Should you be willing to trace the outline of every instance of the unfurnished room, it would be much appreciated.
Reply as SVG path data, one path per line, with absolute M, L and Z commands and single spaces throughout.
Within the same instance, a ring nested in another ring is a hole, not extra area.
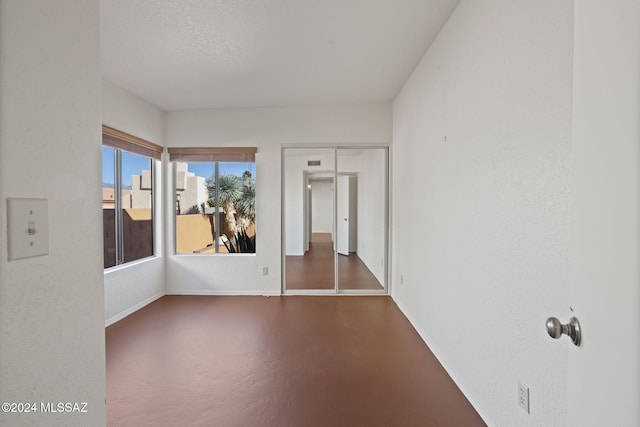
M 640 418 L 640 4 L 637 0 L 263 0 L 0 0 L 0 426 L 182 426 L 271 427 L 355 426 L 638 427 Z

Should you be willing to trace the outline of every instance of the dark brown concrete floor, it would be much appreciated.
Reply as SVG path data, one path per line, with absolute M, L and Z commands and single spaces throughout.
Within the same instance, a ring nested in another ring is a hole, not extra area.
M 337 296 L 253 297 L 166 296 L 106 329 L 108 426 L 223 426 L 227 427 L 344 426 L 485 426 L 483 422 L 394 303 L 390 297 Z
M 287 256 L 285 261 L 286 273 L 286 290 L 315 289 L 334 289 L 335 278 L 334 273 L 334 257 L 333 244 L 330 233 L 313 233 L 312 239 L 309 250 L 302 256 Z M 350 255 L 338 255 L 338 289 L 383 290 L 382 285 L 355 252 Z

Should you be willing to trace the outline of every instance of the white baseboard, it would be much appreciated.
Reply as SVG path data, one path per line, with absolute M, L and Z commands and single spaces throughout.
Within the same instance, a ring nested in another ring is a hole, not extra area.
M 190 295 L 213 296 L 280 296 L 281 294 L 280 290 L 266 291 L 265 290 L 259 291 L 249 291 L 227 290 L 167 290 L 166 295 Z
M 164 293 L 159 293 L 152 296 L 137 304 L 110 318 L 105 321 L 105 327 L 107 327 L 135 312 L 147 305 L 155 301 L 165 295 Z

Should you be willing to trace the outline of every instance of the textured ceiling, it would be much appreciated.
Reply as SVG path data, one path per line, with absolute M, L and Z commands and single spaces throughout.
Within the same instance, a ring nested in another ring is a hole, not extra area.
M 457 4 L 460 0 L 101 0 L 101 17 L 102 70 L 104 77 L 166 111 L 188 109 L 353 103 L 389 101 L 394 98 Z

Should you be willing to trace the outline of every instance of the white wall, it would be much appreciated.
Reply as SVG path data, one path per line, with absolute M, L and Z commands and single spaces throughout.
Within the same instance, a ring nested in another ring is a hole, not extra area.
M 358 208 L 357 229 L 357 252 L 359 257 L 374 275 L 381 284 L 385 284 L 385 269 L 384 262 L 385 258 L 386 230 L 385 226 L 386 214 L 388 208 L 385 200 L 386 176 L 384 172 L 386 165 L 384 149 L 369 149 L 363 151 L 359 158 L 357 189 L 358 199 L 357 204 Z
M 333 204 L 334 200 L 333 195 L 333 182 L 311 181 L 311 188 L 312 212 L 312 232 L 323 233 L 333 233 Z
M 572 258 L 570 303 L 583 328 L 583 343 L 579 349 L 570 345 L 568 423 L 572 426 L 640 426 L 640 243 L 640 175 L 640 1 L 616 0 L 606 2 L 580 0 L 575 5 L 573 144 L 572 157 L 573 198 L 572 213 Z
M 105 308 L 105 321 L 108 326 L 165 294 L 164 266 L 164 246 L 162 229 L 163 215 L 162 205 L 163 189 L 163 174 L 159 172 L 156 175 L 156 197 L 154 246 L 157 256 L 106 270 L 104 274 Z M 152 105 L 108 81 L 102 79 L 102 122 L 106 125 L 159 145 L 163 145 L 163 113 Z M 160 162 L 156 162 L 156 166 L 160 167 Z
M 393 164 L 393 297 L 469 399 L 491 426 L 554 426 L 567 424 L 567 344 L 550 340 L 543 325 L 548 316 L 568 310 L 569 203 L 570 199 L 569 156 L 571 138 L 573 1 L 490 0 L 481 2 L 462 1 L 393 104 L 394 147 Z M 531 388 L 531 414 L 527 414 L 517 405 L 516 392 L 518 379 Z
M 391 139 L 390 104 L 356 105 L 301 107 L 280 107 L 256 109 L 229 109 L 198 111 L 172 112 L 166 114 L 166 146 L 258 146 L 256 159 L 257 255 L 221 255 L 217 256 L 195 255 L 172 255 L 167 258 L 167 292 L 176 294 L 247 293 L 267 294 L 280 293 L 281 286 L 281 144 L 347 143 L 388 143 Z M 269 267 L 269 276 L 261 276 L 262 265 Z M 173 241 L 167 240 L 168 247 L 172 247 Z
M 102 79 L 102 119 L 104 124 L 114 128 L 159 145 L 163 145 L 163 114 L 159 109 L 131 93 L 107 80 Z
M 101 154 L 99 0 L 45 2 L 33 0 L 2 0 L 0 4 L 0 198 L 0 349 L 0 402 L 87 402 L 87 413 L 0 413 L 0 426 L 54 425 L 77 426 L 102 426 L 106 424 L 105 385 L 104 309 L 101 194 Z M 49 255 L 7 262 L 6 201 L 8 197 L 48 198 L 49 236 Z

